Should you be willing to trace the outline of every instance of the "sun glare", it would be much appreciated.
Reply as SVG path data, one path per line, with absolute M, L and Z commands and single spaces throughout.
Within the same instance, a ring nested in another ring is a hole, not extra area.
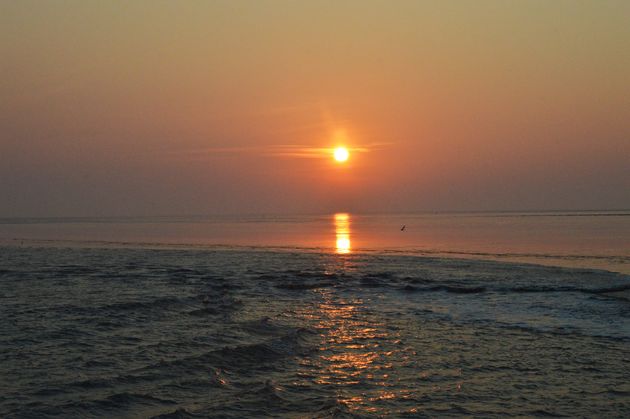
M 334 219 L 336 238 L 336 253 L 341 254 L 347 254 L 351 252 L 350 231 L 350 219 L 349 214 L 345 213 L 338 213 L 334 215 Z
M 338 162 L 343 162 L 347 161 L 349 157 L 349 153 L 347 149 L 344 147 L 338 147 L 334 149 L 334 159 Z

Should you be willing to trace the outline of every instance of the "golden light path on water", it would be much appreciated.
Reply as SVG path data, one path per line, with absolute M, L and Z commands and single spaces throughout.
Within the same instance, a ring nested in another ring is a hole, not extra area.
M 323 389 L 335 388 L 335 396 L 338 403 L 347 407 L 351 412 L 384 415 L 392 413 L 412 414 L 416 413 L 416 407 L 409 404 L 414 394 L 397 378 L 397 370 L 409 368 L 413 353 L 401 342 L 399 334 L 396 330 L 389 330 L 385 322 L 372 314 L 369 307 L 372 301 L 359 298 L 339 298 L 329 290 L 317 290 L 321 298 L 320 303 L 313 307 L 304 307 L 299 313 L 303 318 L 307 319 L 320 334 L 321 340 L 317 355 L 301 361 L 302 370 L 301 375 Z M 396 408 L 395 403 L 403 404 Z
M 302 361 L 300 376 L 314 383 L 323 390 L 334 388 L 337 402 L 347 408 L 353 413 L 375 414 L 386 415 L 393 412 L 389 403 L 401 402 L 405 404 L 411 397 L 410 391 L 398 383 L 394 371 L 410 363 L 408 348 L 401 345 L 399 334 L 395 331 L 389 331 L 384 321 L 373 315 L 369 307 L 373 301 L 360 298 L 341 298 L 329 290 L 321 289 L 316 291 L 321 300 L 313 306 L 305 306 L 298 311 L 298 315 L 306 320 L 318 331 L 321 338 L 317 356 L 310 357 Z M 349 255 L 352 251 L 351 238 L 351 218 L 349 213 L 337 213 L 332 216 L 335 232 L 335 253 L 339 255 Z M 405 405 L 397 410 L 398 413 L 411 414 L 416 413 L 416 408 Z M 346 268 L 352 269 L 346 262 L 342 262 Z
M 336 213 L 334 216 L 335 231 L 336 237 L 336 246 L 335 244 L 336 253 L 341 254 L 347 254 L 351 252 L 350 229 L 350 219 L 349 214 L 345 213 Z

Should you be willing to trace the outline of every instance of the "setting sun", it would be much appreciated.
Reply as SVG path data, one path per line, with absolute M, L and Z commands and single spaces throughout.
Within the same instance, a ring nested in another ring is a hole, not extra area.
M 334 151 L 334 159 L 338 162 L 343 162 L 347 161 L 349 157 L 349 153 L 347 149 L 344 147 L 336 147 Z

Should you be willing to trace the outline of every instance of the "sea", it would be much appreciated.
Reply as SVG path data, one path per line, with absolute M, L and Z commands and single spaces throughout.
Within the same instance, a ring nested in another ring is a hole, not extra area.
M 0 218 L 0 418 L 266 418 L 585 417 L 630 418 L 630 211 L 370 214 L 260 215 L 68 218 Z

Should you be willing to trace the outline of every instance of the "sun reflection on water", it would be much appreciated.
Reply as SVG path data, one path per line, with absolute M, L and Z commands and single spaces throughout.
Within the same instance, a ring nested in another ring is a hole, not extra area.
M 335 248 L 337 254 L 347 254 L 351 252 L 350 229 L 350 218 L 349 214 L 345 213 L 336 213 L 334 217 L 336 240 L 336 244 Z
M 398 333 L 389 329 L 383 321 L 371 316 L 369 307 L 371 303 L 360 298 L 349 299 L 337 298 L 326 290 L 320 290 L 321 302 L 315 306 L 303 308 L 301 315 L 312 322 L 313 327 L 318 330 L 322 339 L 318 349 L 319 355 L 304 361 L 302 366 L 307 368 L 306 376 L 322 389 L 335 389 L 337 401 L 352 412 L 374 413 L 387 414 L 390 410 L 389 402 L 395 403 L 408 400 L 411 395 L 408 389 L 401 387 L 396 378 L 395 370 L 410 362 L 405 351 L 399 343 Z

